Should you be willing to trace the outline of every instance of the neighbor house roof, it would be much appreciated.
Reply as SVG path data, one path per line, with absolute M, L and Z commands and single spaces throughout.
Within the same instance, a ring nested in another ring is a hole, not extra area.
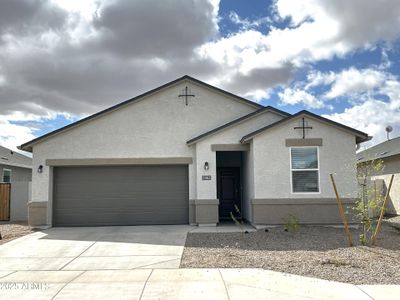
M 18 147 L 19 149 L 27 151 L 32 152 L 32 146 L 37 143 L 51 137 L 64 131 L 72 128 L 87 122 L 91 120 L 113 111 L 131 103 L 142 99 L 152 94 L 169 87 L 177 84 L 185 80 L 189 80 L 196 84 L 201 85 L 205 87 L 228 96 L 235 100 L 249 105 L 256 108 L 264 108 L 264 106 L 229 92 L 208 84 L 204 82 L 187 75 L 186 75 L 167 83 L 149 91 L 130 99 L 108 108 L 75 122 L 61 128 L 53 131 L 42 136 L 25 143 Z
M 272 112 L 286 118 L 291 115 L 289 113 L 282 111 L 271 106 L 266 106 L 254 112 L 248 114 L 218 127 L 206 132 L 187 141 L 188 145 L 192 144 L 206 137 L 221 131 L 230 127 L 238 124 L 258 115 L 262 113 L 268 112 Z
M 27 168 L 32 168 L 32 160 L 31 158 L 16 152 L 12 150 L 2 146 L 0 146 L 0 165 L 5 165 L 18 167 Z
M 248 142 L 250 140 L 255 136 L 265 131 L 283 124 L 301 116 L 307 116 L 318 120 L 338 128 L 352 133 L 356 136 L 356 142 L 359 143 L 369 140 L 371 138 L 365 133 L 355 129 L 336 122 L 331 120 L 312 113 L 305 110 L 299 112 L 286 118 L 269 125 L 261 128 L 242 137 L 241 142 L 242 143 Z
M 390 139 L 386 141 L 371 147 L 358 153 L 357 154 L 357 161 L 358 163 L 376 159 L 380 159 L 397 155 L 400 155 L 400 137 Z

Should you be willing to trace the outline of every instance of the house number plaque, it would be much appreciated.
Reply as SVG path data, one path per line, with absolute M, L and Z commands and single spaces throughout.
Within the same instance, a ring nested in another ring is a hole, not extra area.
M 202 178 L 202 180 L 211 180 L 211 175 L 203 175 Z

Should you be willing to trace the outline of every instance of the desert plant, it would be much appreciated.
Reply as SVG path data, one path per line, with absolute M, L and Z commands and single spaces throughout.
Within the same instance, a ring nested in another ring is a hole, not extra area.
M 296 232 L 299 228 L 299 221 L 297 217 L 291 214 L 289 214 L 287 219 L 285 225 L 284 224 L 285 231 L 290 232 Z
M 230 215 L 231 219 L 235 222 L 236 225 L 240 227 L 242 232 L 247 233 L 249 232 L 243 228 L 243 222 L 241 212 L 237 205 L 235 203 L 234 208 L 237 215 L 236 217 L 232 211 L 231 210 Z
M 377 193 L 375 186 L 374 187 L 375 182 L 371 180 L 371 177 L 381 174 L 384 168 L 383 160 L 379 159 L 376 159 L 364 162 L 359 164 L 357 174 L 359 186 L 359 191 L 358 189 L 359 196 L 354 207 L 353 208 L 355 217 L 359 220 L 362 226 L 362 232 L 359 237 L 360 243 L 363 245 L 367 245 L 371 243 L 372 235 L 375 230 L 377 222 L 372 212 L 379 211 L 382 209 L 383 201 L 383 196 L 381 193 Z

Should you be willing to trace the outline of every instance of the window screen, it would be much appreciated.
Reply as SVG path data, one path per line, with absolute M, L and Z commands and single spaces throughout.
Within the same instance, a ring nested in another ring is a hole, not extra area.
M 292 190 L 294 193 L 298 193 L 319 192 L 319 173 L 318 151 L 317 147 L 301 147 L 297 148 L 291 148 L 291 160 Z

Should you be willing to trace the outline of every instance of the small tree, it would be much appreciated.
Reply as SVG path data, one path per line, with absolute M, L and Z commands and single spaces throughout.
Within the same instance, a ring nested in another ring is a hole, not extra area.
M 381 209 L 383 204 L 383 197 L 382 193 L 378 193 L 376 188 L 375 181 L 371 180 L 371 177 L 381 174 L 384 168 L 384 163 L 382 159 L 371 159 L 373 160 L 366 161 L 359 164 L 357 170 L 357 177 L 359 185 L 359 190 L 358 188 L 359 196 L 354 209 L 355 215 L 360 221 L 362 225 L 363 231 L 360 237 L 360 242 L 364 245 L 370 244 L 372 236 L 376 226 L 376 220 L 374 217 L 373 212 Z

